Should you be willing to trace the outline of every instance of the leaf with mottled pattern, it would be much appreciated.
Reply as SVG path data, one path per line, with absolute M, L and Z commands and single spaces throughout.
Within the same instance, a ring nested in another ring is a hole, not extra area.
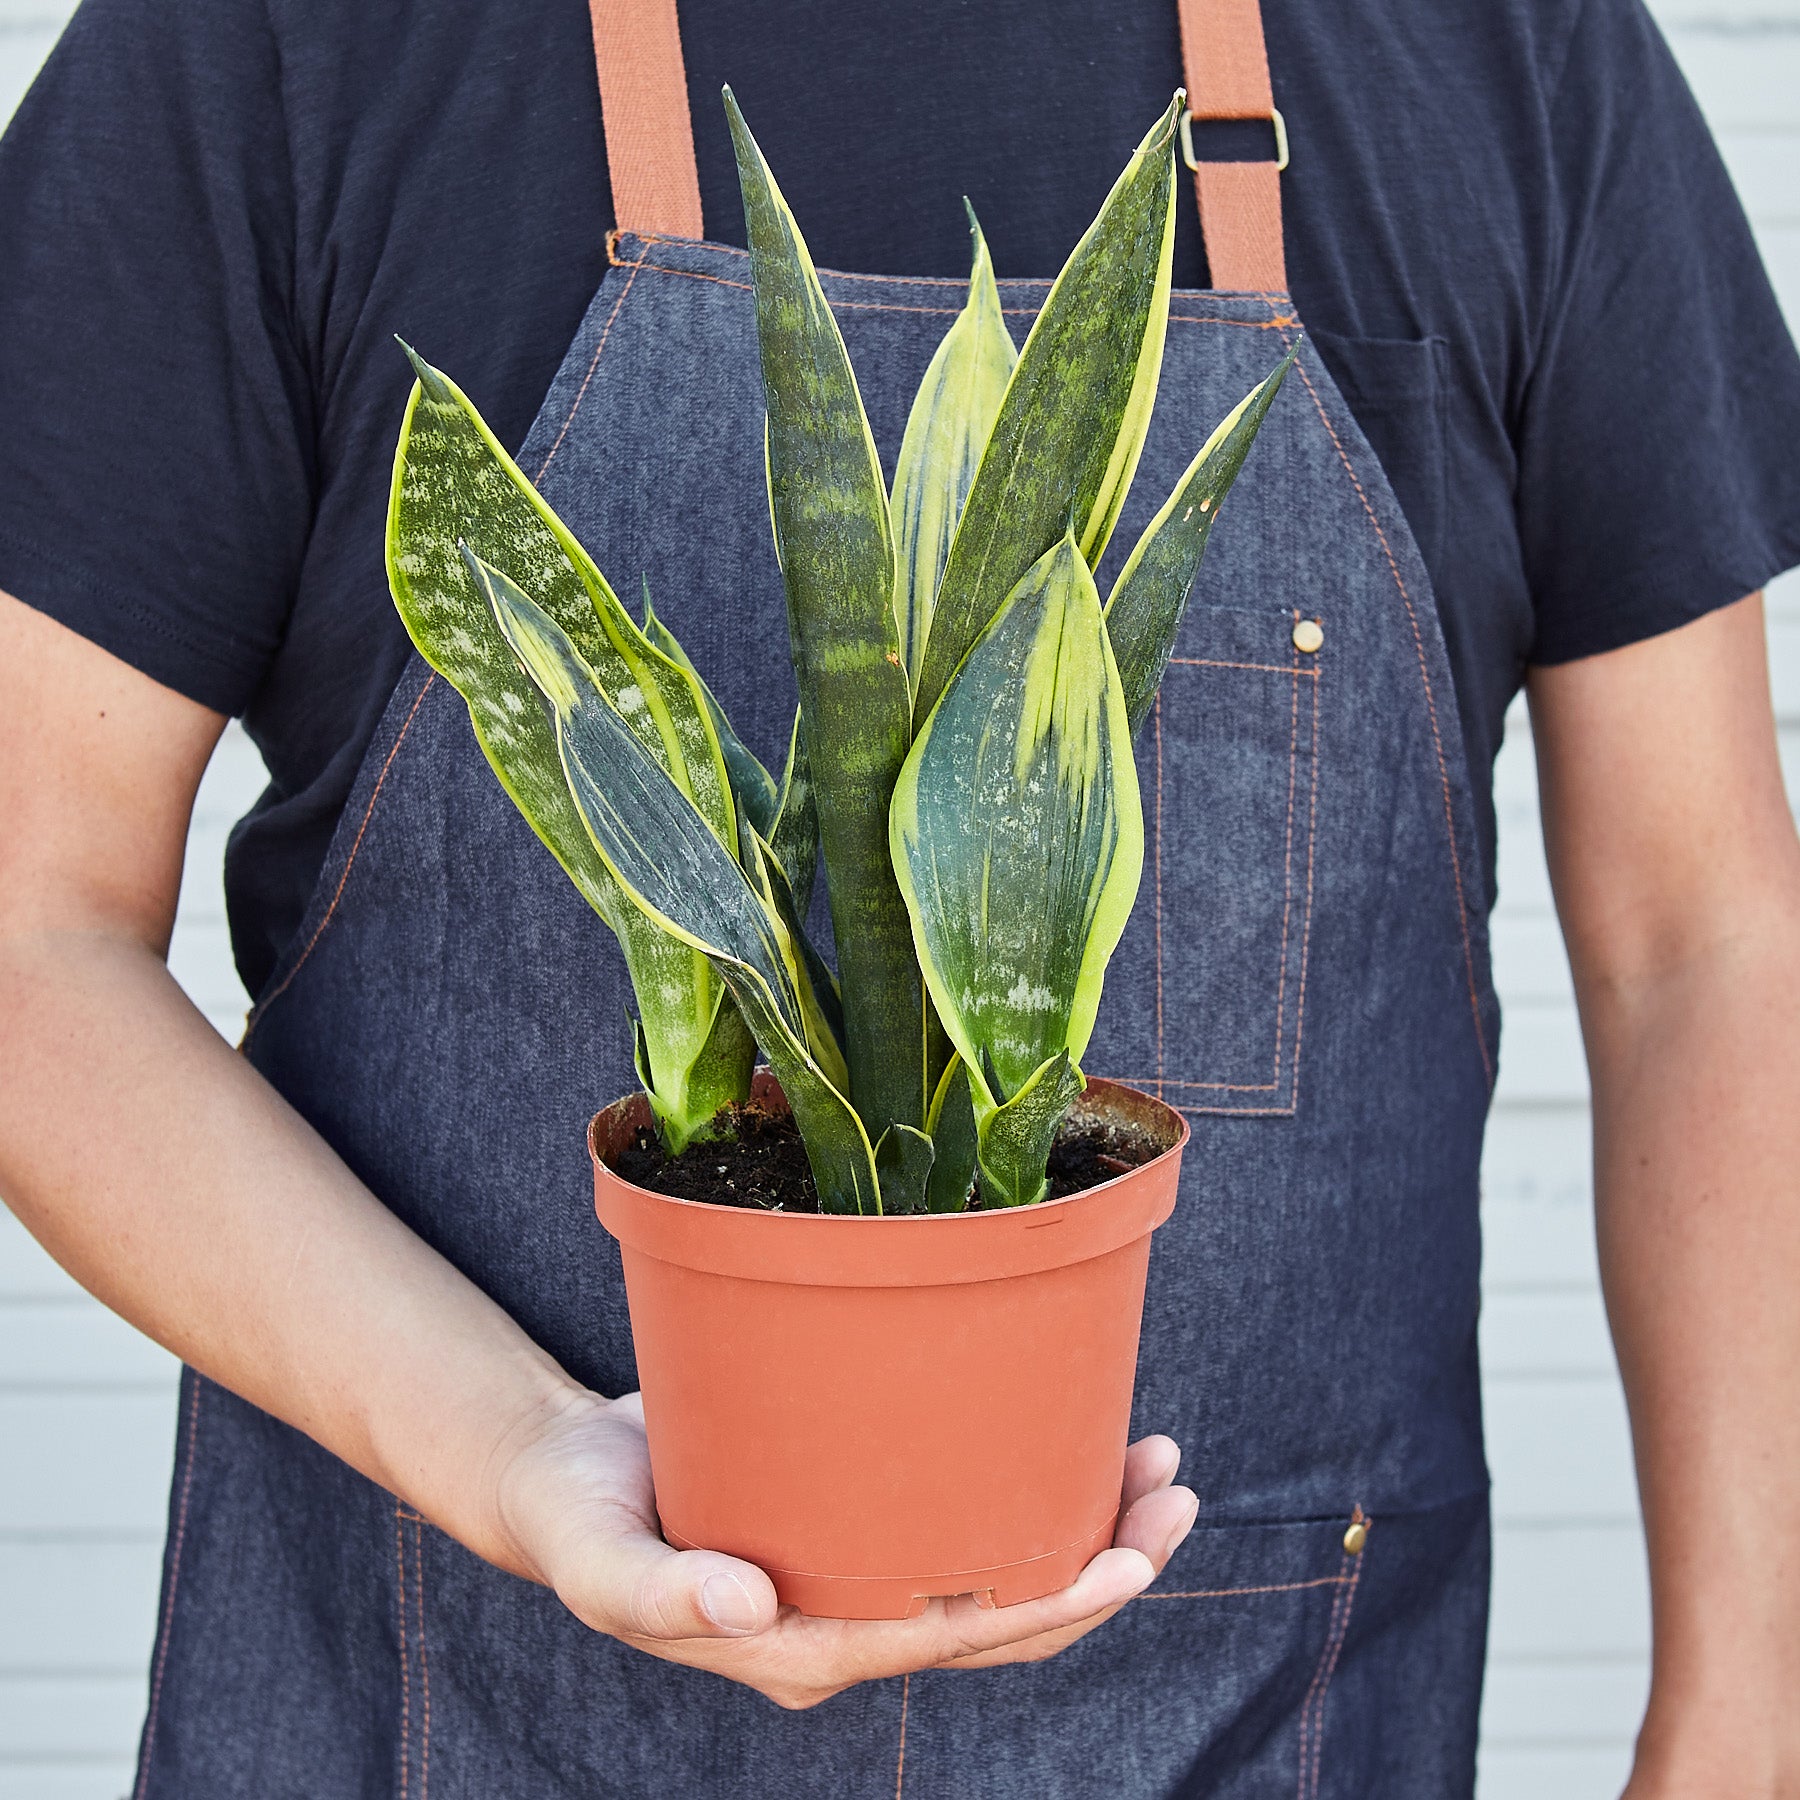
M 1139 798 L 1121 691 L 1091 574 L 1071 535 L 1033 566 L 965 661 L 914 745 L 896 790 L 891 821 L 892 850 L 931 997 L 977 1088 L 991 1069 L 1002 1101 L 1060 1048 L 1079 1059 L 1091 1030 L 1103 973 L 1136 894 L 1144 849 Z
M 1144 833 L 1123 696 L 1091 574 L 1072 534 L 1032 566 L 967 657 L 914 744 L 897 787 L 891 815 L 892 851 L 931 998 L 968 1072 L 985 1168 L 992 1116 L 1062 1051 L 1077 1062 L 1091 1034 L 1106 964 L 1122 933 L 1141 877 Z
M 748 1093 L 748 1040 L 734 1065 L 715 1026 L 724 994 L 709 964 L 648 928 L 622 895 L 591 844 L 563 778 L 552 731 L 535 691 L 517 665 L 462 554 L 465 541 L 538 585 L 546 611 L 589 657 L 635 695 L 635 729 L 666 765 L 679 768 L 713 823 L 730 830 L 733 816 L 721 758 L 695 695 L 683 700 L 686 678 L 657 653 L 630 644 L 640 677 L 609 631 L 602 613 L 624 617 L 599 573 L 506 454 L 453 382 L 414 357 L 419 379 L 410 395 L 396 458 L 388 519 L 387 560 L 395 603 L 415 646 L 467 701 L 477 741 L 522 815 L 618 937 L 645 1016 L 652 1099 L 672 1153 L 705 1128 L 717 1106 Z
M 725 95 L 746 215 L 767 415 L 765 451 L 772 520 L 788 601 L 790 646 L 800 695 L 843 994 L 852 1098 L 873 1136 L 895 1120 L 922 1126 L 927 1097 L 922 995 L 907 922 L 886 852 L 886 808 L 910 738 L 911 702 L 894 610 L 895 568 L 885 485 L 849 357 L 798 227 L 727 88 Z
M 768 836 L 771 850 L 787 875 L 798 914 L 804 917 L 810 905 L 815 880 L 819 846 L 818 819 L 808 760 L 803 714 L 797 709 L 772 829 Z
M 803 981 L 782 921 L 682 789 L 640 743 L 570 639 L 529 596 L 498 572 L 478 564 L 500 630 L 554 714 L 557 745 L 568 784 L 592 841 L 628 900 L 655 926 L 708 958 L 733 996 L 786 1092 L 805 1141 L 822 1207 L 837 1211 L 879 1210 L 879 1193 L 871 1147 L 856 1115 L 810 1049 Z
M 968 209 L 975 253 L 967 303 L 936 349 L 913 401 L 896 465 L 891 504 L 898 554 L 896 601 L 900 637 L 909 680 L 917 681 L 939 582 L 962 509 L 1018 356 L 1005 324 L 988 248 L 972 208 Z
M 1139 460 L 1156 393 L 1169 305 L 1175 194 L 1173 146 L 1180 95 L 1137 149 L 1099 213 L 1061 270 L 1021 351 L 971 488 L 942 575 L 914 700 L 914 720 L 923 720 L 969 649 L 1028 568 L 1072 529 L 1090 568 L 1098 564 Z

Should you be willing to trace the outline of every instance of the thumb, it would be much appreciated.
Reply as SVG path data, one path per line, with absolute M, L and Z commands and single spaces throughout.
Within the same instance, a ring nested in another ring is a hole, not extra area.
M 774 1624 L 779 1609 L 770 1578 L 754 1565 L 711 1551 L 676 1551 L 651 1533 L 634 1526 L 592 1541 L 580 1559 L 582 1592 L 577 1603 L 569 1594 L 562 1597 L 588 1624 L 617 1637 L 640 1639 L 729 1638 L 751 1636 Z

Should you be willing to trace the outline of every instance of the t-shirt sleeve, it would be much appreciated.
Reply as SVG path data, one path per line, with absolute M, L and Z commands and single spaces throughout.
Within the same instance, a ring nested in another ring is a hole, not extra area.
M 224 713 L 244 709 L 280 639 L 310 523 L 313 495 L 311 388 L 288 308 L 293 288 L 293 212 L 278 67 L 262 7 L 217 0 L 84 0 L 0 146 L 0 586 L 174 689 Z
M 1545 325 L 1528 372 L 1518 429 L 1518 523 L 1537 614 L 1533 662 L 1553 663 L 1602 652 L 1668 630 L 1741 597 L 1800 560 L 1800 364 L 1739 203 L 1698 107 L 1641 0 L 1587 0 L 1574 25 L 1549 112 L 1553 177 L 1544 225 Z

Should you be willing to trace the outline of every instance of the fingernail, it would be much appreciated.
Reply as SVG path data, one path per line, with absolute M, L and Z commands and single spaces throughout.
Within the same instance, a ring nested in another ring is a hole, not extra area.
M 1190 1532 L 1197 1518 L 1198 1506 L 1197 1497 L 1189 1502 L 1184 1520 L 1169 1536 L 1165 1548 L 1164 1555 L 1165 1559 L 1173 1554 Z
M 701 1590 L 701 1608 L 710 1622 L 723 1631 L 738 1635 L 750 1634 L 758 1628 L 759 1616 L 755 1601 L 743 1583 L 735 1576 L 722 1573 L 708 1577 Z

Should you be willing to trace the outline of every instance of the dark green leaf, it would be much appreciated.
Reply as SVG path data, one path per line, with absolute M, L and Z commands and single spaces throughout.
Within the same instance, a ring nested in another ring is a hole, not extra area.
M 978 1138 L 967 1071 L 958 1057 L 948 1065 L 933 1102 L 929 1122 L 935 1157 L 927 1193 L 928 1210 L 935 1213 L 964 1211 L 968 1203 L 977 1168 Z
M 882 1211 L 886 1214 L 907 1214 L 925 1212 L 928 1185 L 934 1162 L 934 1151 L 932 1139 L 915 1128 L 894 1123 L 875 1145 L 874 1159 L 881 1190 Z
M 800 693 L 843 992 L 852 1098 L 873 1135 L 894 1121 L 922 1125 L 926 1101 L 922 997 L 905 914 L 886 855 L 886 808 L 909 741 L 912 708 L 894 608 L 895 565 L 884 482 L 850 362 L 797 225 L 727 89 L 725 100 L 738 161 L 751 256 L 767 414 L 765 448 L 773 527 L 787 593 L 791 650 Z

